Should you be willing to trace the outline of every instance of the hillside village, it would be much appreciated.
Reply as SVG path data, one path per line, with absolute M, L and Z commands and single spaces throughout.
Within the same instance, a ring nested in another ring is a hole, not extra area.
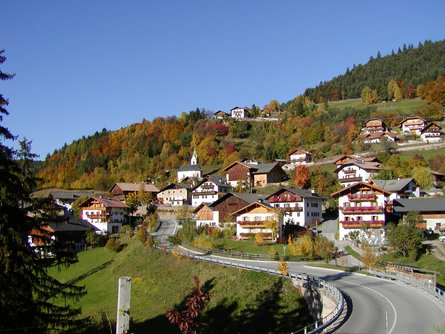
M 283 240 L 299 229 L 314 229 L 324 221 L 328 211 L 332 214 L 332 202 L 336 211 L 338 223 L 337 239 L 346 240 L 359 234 L 361 239 L 375 245 L 385 245 L 385 227 L 388 222 L 397 222 L 410 212 L 418 212 L 424 220 L 416 227 L 438 233 L 445 233 L 445 200 L 441 187 L 445 178 L 445 174 L 434 172 L 429 177 L 434 180 L 432 188 L 423 189 L 413 177 L 378 179 L 385 165 L 375 156 L 341 155 L 334 161 L 335 169 L 332 175 L 336 177 L 338 190 L 324 196 L 311 189 L 296 187 L 296 178 L 289 176 L 314 165 L 311 152 L 296 147 L 289 152 L 286 160 L 280 159 L 267 163 L 254 158 L 245 158 L 231 163 L 212 174 L 204 174 L 195 148 L 188 164 L 179 166 L 174 181 L 160 188 L 150 183 L 130 183 L 122 182 L 114 184 L 107 193 L 91 191 L 85 192 L 51 192 L 49 196 L 69 212 L 75 199 L 83 198 L 82 203 L 77 203 L 79 214 L 75 227 L 78 231 L 75 249 L 83 249 L 85 240 L 78 236 L 92 228 L 99 234 L 110 234 L 118 232 L 125 224 L 141 223 L 149 208 L 160 213 L 169 207 L 176 211 L 183 206 L 187 209 L 197 228 L 204 227 L 223 229 L 233 227 L 234 238 L 241 240 L 253 238 L 260 233 L 265 240 L 277 241 Z M 374 118 L 365 121 L 359 137 L 373 142 L 388 141 L 397 147 L 406 137 L 419 139 L 428 145 L 442 142 L 441 127 L 434 123 L 428 123 L 423 117 L 406 117 L 399 123 L 400 135 L 393 134 L 383 120 Z M 244 117 L 242 108 L 232 108 L 232 116 L 216 112 L 215 117 Z M 137 208 L 127 200 L 139 196 L 146 193 L 145 201 L 137 201 L 139 205 L 145 202 L 145 206 Z M 264 194 L 260 189 L 273 189 Z

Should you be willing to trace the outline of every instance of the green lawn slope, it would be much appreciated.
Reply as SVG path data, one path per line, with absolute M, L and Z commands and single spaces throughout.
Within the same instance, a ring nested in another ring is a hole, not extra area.
M 82 316 L 90 316 L 96 325 L 90 332 L 109 332 L 109 322 L 114 323 L 116 315 L 117 283 L 120 276 L 132 276 L 131 311 L 132 322 L 131 333 L 178 333 L 176 329 L 169 324 L 165 316 L 167 310 L 184 302 L 194 283 L 192 279 L 195 275 L 199 278 L 202 286 L 209 291 L 211 298 L 203 313 L 202 321 L 208 325 L 202 328 L 202 333 L 283 333 L 298 329 L 311 322 L 311 318 L 304 300 L 290 281 L 262 273 L 253 272 L 226 267 L 184 258 L 178 258 L 154 249 L 148 249 L 136 240 L 127 238 L 121 241 L 127 245 L 121 252 L 116 254 L 101 248 L 79 254 L 79 263 L 69 268 L 53 271 L 52 275 L 65 281 L 77 277 L 110 260 L 114 261 L 101 270 L 81 280 L 76 284 L 85 286 L 88 293 L 74 304 L 82 309 Z

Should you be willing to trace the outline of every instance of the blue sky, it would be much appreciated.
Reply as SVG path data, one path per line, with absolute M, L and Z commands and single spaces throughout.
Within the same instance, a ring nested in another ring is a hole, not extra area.
M 3 0 L 0 36 L 0 49 L 5 49 L 6 60 L 1 71 L 17 74 L 13 80 L 0 82 L 0 90 L 9 100 L 9 113 L 3 123 L 15 134 L 33 141 L 33 151 L 44 159 L 46 154 L 83 136 L 91 135 L 103 128 L 114 130 L 145 119 L 150 120 L 159 116 L 176 116 L 199 107 L 214 111 L 255 104 L 262 107 L 273 99 L 285 102 L 303 93 L 305 89 L 344 73 L 347 67 L 365 63 L 380 50 L 383 56 L 404 45 L 426 40 L 438 41 L 445 38 L 445 1 L 236 1 L 224 0 L 192 1 L 40 1 Z

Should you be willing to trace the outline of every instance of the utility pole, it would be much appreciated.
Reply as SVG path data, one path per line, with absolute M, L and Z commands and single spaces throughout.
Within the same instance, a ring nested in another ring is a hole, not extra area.
M 130 318 L 130 306 L 131 284 L 131 277 L 119 277 L 118 290 L 118 296 L 116 324 L 116 334 L 126 334 L 129 332 Z

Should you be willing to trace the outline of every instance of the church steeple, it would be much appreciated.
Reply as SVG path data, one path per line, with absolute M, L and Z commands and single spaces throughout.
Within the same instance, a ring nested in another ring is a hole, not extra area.
M 196 150 L 195 148 L 192 156 L 190 162 L 191 165 L 197 165 L 198 163 L 198 159 L 196 151 Z

